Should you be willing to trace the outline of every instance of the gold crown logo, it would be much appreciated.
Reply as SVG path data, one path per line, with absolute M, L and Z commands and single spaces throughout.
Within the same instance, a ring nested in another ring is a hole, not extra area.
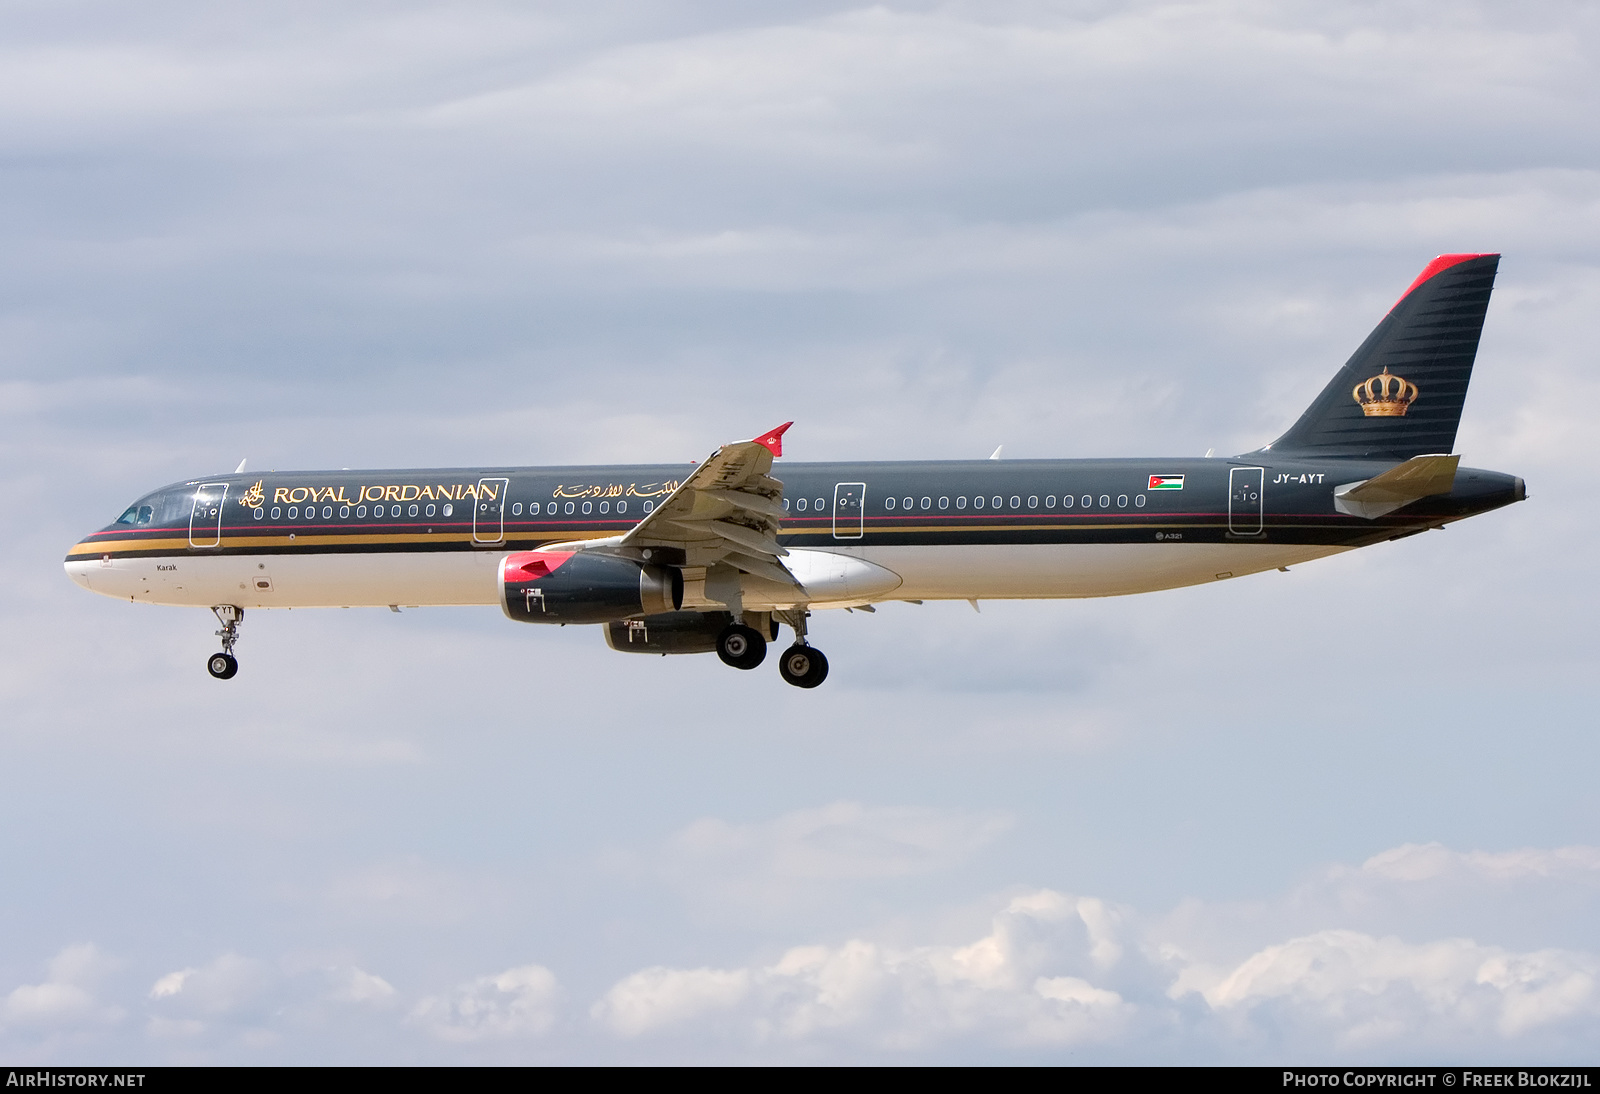
M 1419 395 L 1417 386 L 1401 377 L 1390 374 L 1386 366 L 1381 374 L 1368 379 L 1353 389 L 1353 398 L 1362 408 L 1364 415 L 1370 417 L 1404 417 L 1409 407 Z

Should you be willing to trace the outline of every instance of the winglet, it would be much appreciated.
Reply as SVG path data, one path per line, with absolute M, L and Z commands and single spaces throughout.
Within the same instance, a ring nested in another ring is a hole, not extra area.
M 774 457 L 782 457 L 782 435 L 794 424 L 791 420 L 753 439 L 753 443 L 761 444 L 769 450 Z

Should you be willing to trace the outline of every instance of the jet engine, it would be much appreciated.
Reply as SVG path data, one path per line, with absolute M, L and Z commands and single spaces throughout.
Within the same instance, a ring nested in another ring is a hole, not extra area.
M 728 612 L 675 611 L 641 618 L 608 622 L 606 642 L 615 651 L 665 655 L 707 653 L 715 651 L 718 636 L 733 623 L 733 615 Z
M 675 568 L 655 566 L 623 556 L 590 551 L 529 551 L 506 555 L 501 561 L 499 576 L 502 607 L 508 617 L 521 622 L 566 624 L 603 623 L 635 615 L 674 612 L 683 604 L 683 579 Z

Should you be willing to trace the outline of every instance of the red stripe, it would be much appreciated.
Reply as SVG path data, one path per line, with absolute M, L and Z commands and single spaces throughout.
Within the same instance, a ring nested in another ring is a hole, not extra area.
M 1395 307 L 1420 286 L 1438 274 L 1454 266 L 1473 259 L 1492 256 L 1489 254 L 1448 254 L 1438 256 L 1430 262 L 1396 302 Z

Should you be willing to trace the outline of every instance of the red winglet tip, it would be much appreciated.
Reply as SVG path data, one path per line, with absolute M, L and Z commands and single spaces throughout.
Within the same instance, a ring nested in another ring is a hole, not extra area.
M 790 421 L 783 424 L 754 439 L 754 443 L 760 444 L 767 448 L 776 457 L 782 457 L 782 436 L 794 423 Z
M 1396 302 L 1396 306 L 1424 283 L 1445 270 L 1467 261 L 1483 257 L 1489 257 L 1491 253 L 1481 254 L 1447 254 L 1438 256 L 1430 262 Z

